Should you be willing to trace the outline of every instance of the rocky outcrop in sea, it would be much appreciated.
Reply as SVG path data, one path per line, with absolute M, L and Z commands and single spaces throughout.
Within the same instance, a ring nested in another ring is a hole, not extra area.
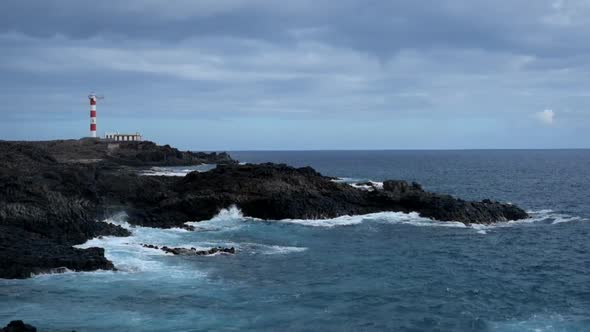
M 268 220 L 293 219 L 324 219 L 347 215 L 358 215 L 386 211 L 415 212 L 432 219 L 444 221 L 459 221 L 465 223 L 489 223 L 526 218 L 527 214 L 521 209 L 513 205 L 490 201 L 470 202 L 444 195 L 426 192 L 417 183 L 409 184 L 404 181 L 385 181 L 383 188 L 370 191 L 358 189 L 346 184 L 335 182 L 309 167 L 297 168 L 279 164 L 239 165 L 233 164 L 220 166 L 208 172 L 193 172 L 182 178 L 152 178 L 141 184 L 142 191 L 128 196 L 129 191 L 110 190 L 112 186 L 103 189 L 112 200 L 123 200 L 130 223 L 153 227 L 179 227 L 188 220 L 195 221 L 212 219 L 221 209 L 234 205 L 238 206 L 246 216 Z
M 142 247 L 150 249 L 160 250 L 166 253 L 175 255 L 192 256 L 207 256 L 217 254 L 235 254 L 236 252 L 234 247 L 229 248 L 221 247 L 215 247 L 210 249 L 204 250 L 199 250 L 193 247 L 189 248 L 176 248 L 164 246 L 161 247 L 153 245 L 147 244 L 142 244 Z
M 104 256 L 104 250 L 100 248 L 78 249 L 73 247 L 97 236 L 129 236 L 129 231 L 121 227 L 100 221 L 111 214 L 125 211 L 131 224 L 161 228 L 184 227 L 186 222 L 212 219 L 221 209 L 236 205 L 246 216 L 268 220 L 293 219 L 321 219 L 386 211 L 417 212 L 422 216 L 441 221 L 459 221 L 465 223 L 490 223 L 527 218 L 526 212 L 516 206 L 492 201 L 471 202 L 444 195 L 424 191 L 419 184 L 392 180 L 384 182 L 382 189 L 363 190 L 343 183 L 338 183 L 309 167 L 295 168 L 281 164 L 239 165 L 225 153 L 204 153 L 182 152 L 168 146 L 159 146 L 151 142 L 133 142 L 115 143 L 106 141 L 85 139 L 77 141 L 21 142 L 0 142 L 0 278 L 25 278 L 37 273 L 58 272 L 66 269 L 74 271 L 111 270 L 115 268 Z M 140 176 L 136 167 L 183 165 L 198 165 L 203 163 L 219 165 L 209 172 L 193 172 L 184 177 Z

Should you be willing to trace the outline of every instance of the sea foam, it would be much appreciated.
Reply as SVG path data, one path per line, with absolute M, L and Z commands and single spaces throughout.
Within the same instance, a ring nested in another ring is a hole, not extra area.
M 429 226 L 452 227 L 464 228 L 468 226 L 460 222 L 442 222 L 422 217 L 416 212 L 407 213 L 401 212 L 379 212 L 377 213 L 351 216 L 347 215 L 334 218 L 320 219 L 286 219 L 280 220 L 277 222 L 296 224 L 305 226 L 330 228 L 340 226 L 346 226 L 357 225 L 366 222 L 373 222 L 395 224 L 407 224 L 417 226 Z
M 165 257 L 172 255 L 157 249 L 143 247 L 143 244 L 149 244 L 161 247 L 163 246 L 201 250 L 208 250 L 214 247 L 235 247 L 238 253 L 270 255 L 295 253 L 307 250 L 303 247 L 283 246 L 275 244 L 267 244 L 214 240 L 203 238 L 201 232 L 206 231 L 219 233 L 236 231 L 245 225 L 244 221 L 252 218 L 245 218 L 240 210 L 234 206 L 229 208 L 221 210 L 216 216 L 207 221 L 186 223 L 196 227 L 196 231 L 192 232 L 180 228 L 162 229 L 131 225 L 126 221 L 127 215 L 123 212 L 115 214 L 103 221 L 128 229 L 133 235 L 126 237 L 103 236 L 95 238 L 75 247 L 80 248 L 101 247 L 105 249 L 105 257 L 113 262 L 116 268 L 122 273 L 136 273 L 150 271 L 150 273 L 167 273 L 174 272 L 178 277 L 187 276 L 204 276 L 202 272 L 194 270 L 194 266 L 180 263 L 172 264 Z
M 187 248 L 195 248 L 199 250 L 206 250 L 212 247 L 235 247 L 239 253 L 256 255 L 260 254 L 265 255 L 288 254 L 306 251 L 306 247 L 284 246 L 277 244 L 268 244 L 214 240 L 203 238 L 203 232 L 212 232 L 222 234 L 226 232 L 235 232 L 244 227 L 257 225 L 248 221 L 262 222 L 263 220 L 244 216 L 241 210 L 234 205 L 226 209 L 223 209 L 215 216 L 209 220 L 200 222 L 187 222 L 187 224 L 195 227 L 197 232 L 191 232 L 181 228 L 163 229 L 152 228 L 132 225 L 127 222 L 125 213 L 116 214 L 104 221 L 126 228 L 132 232 L 132 237 L 111 237 L 107 236 L 92 239 L 81 245 L 75 246 L 79 248 L 100 247 L 105 248 L 105 255 L 107 259 L 111 260 L 120 271 L 127 272 L 158 271 L 168 271 L 173 270 L 182 274 L 190 273 L 202 275 L 197 271 L 185 271 L 192 268 L 180 265 L 171 267 L 162 256 L 170 256 L 162 251 L 143 247 L 142 244 Z M 263 221 L 268 224 L 277 223 L 290 224 L 307 227 L 331 228 L 358 225 L 364 223 L 373 223 L 410 225 L 418 227 L 448 227 L 472 230 L 477 234 L 485 235 L 490 231 L 501 228 L 534 223 L 553 225 L 576 221 L 582 221 L 586 219 L 562 213 L 557 213 L 552 210 L 529 211 L 531 218 L 486 225 L 480 224 L 472 224 L 468 226 L 460 222 L 448 221 L 437 221 L 422 217 L 418 213 L 384 212 L 352 216 L 347 215 L 334 218 L 314 219 L 286 219 L 275 221 Z
M 153 167 L 147 170 L 144 170 L 139 173 L 139 175 L 146 176 L 162 176 L 179 177 L 183 177 L 192 172 L 206 172 L 217 167 L 215 164 L 204 164 L 202 165 L 193 166 L 185 167 Z
M 371 180 L 355 178 L 341 177 L 342 178 L 337 178 L 332 180 L 333 182 L 340 183 L 344 183 L 358 189 L 371 191 L 377 189 L 383 189 L 383 182 L 373 181 Z M 372 185 L 367 185 L 366 183 L 370 183 Z

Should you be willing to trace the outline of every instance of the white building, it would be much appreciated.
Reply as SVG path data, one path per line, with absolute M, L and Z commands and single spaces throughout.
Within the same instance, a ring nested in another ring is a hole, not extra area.
M 123 134 L 116 132 L 118 133 L 106 133 L 105 135 L 105 139 L 117 141 L 142 141 L 143 139 L 140 133 L 130 134 Z

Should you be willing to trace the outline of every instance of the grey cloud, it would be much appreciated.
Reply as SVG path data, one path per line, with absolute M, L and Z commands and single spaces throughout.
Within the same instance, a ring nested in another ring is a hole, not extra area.
M 270 0 L 236 1 L 109 1 L 69 0 L 43 1 L 3 0 L 0 18 L 0 31 L 21 32 L 32 36 L 47 37 L 58 34 L 77 39 L 105 36 L 111 38 L 156 40 L 167 43 L 193 37 L 225 37 L 262 40 L 278 43 L 293 43 L 302 38 L 314 39 L 333 45 L 352 48 L 385 58 L 403 49 L 429 49 L 443 47 L 520 53 L 548 57 L 589 52 L 588 44 L 576 42 L 590 34 L 590 22 L 584 14 L 590 14 L 590 9 L 583 0 L 559 1 L 539 1 L 517 0 L 491 2 L 482 0 L 462 1 L 458 0 L 438 1 L 379 1 L 327 0 L 287 2 Z
M 85 97 L 91 88 L 108 96 L 100 113 L 105 119 L 126 118 L 131 122 L 137 114 L 153 120 L 172 119 L 231 119 L 240 122 L 273 124 L 286 119 L 310 127 L 320 127 L 315 121 L 338 121 L 351 127 L 372 121 L 386 128 L 408 130 L 412 126 L 444 132 L 444 126 L 452 124 L 453 135 L 460 136 L 479 129 L 493 131 L 489 124 L 501 129 L 510 124 L 530 126 L 530 115 L 544 109 L 555 109 L 560 118 L 550 129 L 557 130 L 575 120 L 577 126 L 587 125 L 590 87 L 588 61 L 589 8 L 582 1 L 476 0 L 416 1 L 303 0 L 298 1 L 254 0 L 186 0 L 168 1 L 146 0 L 110 1 L 66 0 L 44 1 L 4 0 L 0 6 L 0 120 L 26 123 L 34 119 L 69 119 L 85 109 Z

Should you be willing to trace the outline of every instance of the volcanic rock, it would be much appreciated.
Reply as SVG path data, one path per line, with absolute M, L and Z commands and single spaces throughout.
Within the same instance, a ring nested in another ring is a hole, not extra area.
M 79 249 L 50 237 L 34 232 L 30 232 L 20 227 L 0 225 L 0 278 L 27 278 L 37 274 L 46 273 L 60 273 L 68 270 L 77 271 L 114 270 L 113 264 L 104 257 L 104 248 L 97 248 Z
M 422 216 L 443 221 L 459 221 L 465 223 L 489 223 L 527 218 L 526 212 L 516 206 L 492 201 L 470 202 L 449 196 L 424 191 L 419 184 L 393 180 L 385 181 L 382 189 L 362 190 L 343 183 L 338 183 L 309 167 L 295 168 L 282 164 L 239 165 L 226 154 L 181 152 L 168 146 L 158 146 L 150 142 L 117 142 L 89 139 L 77 141 L 23 142 L 0 142 L 0 278 L 24 278 L 34 274 L 66 270 L 83 271 L 114 268 L 100 248 L 79 249 L 71 247 L 95 237 L 106 236 L 128 236 L 131 232 L 119 226 L 97 221 L 117 212 L 126 211 L 131 224 L 162 228 L 177 227 L 192 229 L 186 222 L 212 219 L 221 209 L 235 205 L 241 209 L 244 215 L 267 220 L 332 218 L 344 215 L 355 215 L 386 211 L 417 212 Z M 205 163 L 222 163 L 209 172 L 193 172 L 184 177 L 140 176 L 134 166 L 201 164 Z M 168 248 L 172 254 L 211 254 L 210 250 L 202 252 L 179 248 Z M 232 248 L 213 248 L 214 252 L 233 252 Z
M 92 238 L 103 236 L 127 236 L 131 233 L 122 227 L 97 221 L 119 210 L 120 197 L 107 203 L 101 188 L 107 186 L 140 191 L 144 181 L 150 183 L 148 177 L 137 177 L 134 172 L 121 167 L 134 164 L 145 166 L 154 165 L 200 164 L 214 162 L 235 162 L 226 154 L 181 152 L 168 146 L 160 147 L 151 142 L 125 142 L 114 148 L 106 141 L 87 139 L 78 141 L 20 142 L 0 142 L 0 278 L 27 278 L 34 274 L 60 272 L 65 270 L 80 271 L 105 270 L 114 269 L 113 264 L 104 257 L 104 250 L 100 248 L 78 249 L 71 246 L 83 243 Z
M 192 172 L 182 179 L 163 179 L 159 182 L 142 188 L 158 188 L 154 193 L 143 189 L 140 196 L 126 197 L 130 222 L 153 227 L 176 227 L 183 224 L 188 220 L 195 221 L 212 219 L 221 209 L 235 205 L 241 209 L 245 216 L 268 220 L 333 218 L 343 215 L 355 215 L 386 211 L 417 212 L 426 217 L 443 221 L 458 221 L 466 223 L 489 223 L 527 218 L 526 212 L 516 206 L 494 202 L 467 202 L 450 196 L 425 192 L 419 184 L 402 181 L 385 181 L 383 190 L 366 191 L 341 183 L 337 183 L 308 167 L 295 168 L 279 164 L 262 164 L 258 165 L 224 165 L 208 172 Z
M 132 142 L 128 141 L 117 141 L 87 138 L 86 139 L 76 140 L 39 141 L 31 142 L 5 142 L 9 144 L 20 144 L 19 149 L 36 149 L 43 152 L 51 158 L 63 163 L 99 163 L 115 165 L 122 165 L 143 167 L 148 166 L 183 166 L 190 165 L 236 163 L 226 152 L 219 153 L 213 152 L 208 153 L 200 152 L 181 151 L 168 145 L 161 146 L 149 141 Z
M 184 255 L 188 256 L 192 255 L 201 256 L 212 255 L 217 253 L 234 254 L 236 251 L 234 247 L 228 248 L 221 247 L 213 248 L 206 250 L 197 250 L 194 247 L 189 249 L 185 248 L 170 248 L 165 246 L 160 249 L 166 253 L 170 253 L 174 255 Z
M 10 322 L 7 326 L 1 329 L 0 328 L 0 332 L 37 332 L 36 328 L 28 324 L 26 324 L 21 320 L 15 320 Z

